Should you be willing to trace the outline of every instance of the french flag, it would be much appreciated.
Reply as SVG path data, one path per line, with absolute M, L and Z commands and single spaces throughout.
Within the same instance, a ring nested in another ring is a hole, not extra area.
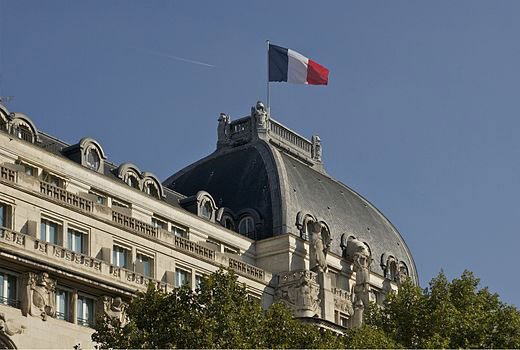
M 269 81 L 278 82 L 286 82 L 300 84 L 327 85 L 328 81 L 328 69 L 302 55 L 295 51 L 275 45 L 269 44 Z

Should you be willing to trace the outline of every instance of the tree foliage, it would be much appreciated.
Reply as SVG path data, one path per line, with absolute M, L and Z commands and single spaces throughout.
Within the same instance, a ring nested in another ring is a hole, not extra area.
M 491 294 L 487 288 L 478 289 L 479 279 L 475 278 L 471 272 L 465 271 L 460 278 L 456 278 L 450 283 L 442 272 L 435 278 L 431 280 L 429 287 L 423 290 L 407 281 L 400 289 L 399 293 L 390 295 L 380 308 L 373 304 L 365 314 L 365 320 L 368 328 L 382 331 L 395 342 L 397 346 L 408 348 L 520 348 L 520 312 L 514 307 L 501 302 L 497 294 Z
M 348 330 L 344 336 L 337 336 L 329 332 L 321 332 L 317 327 L 297 321 L 283 304 L 275 303 L 264 311 L 258 302 L 249 299 L 245 286 L 237 282 L 237 277 L 231 272 L 219 271 L 202 280 L 200 288 L 194 292 L 187 288 L 179 288 L 167 294 L 150 286 L 146 292 L 138 294 L 130 303 L 126 311 L 127 321 L 123 326 L 118 320 L 106 318 L 97 323 L 93 339 L 103 348 L 333 348 L 520 348 L 520 313 L 517 309 L 502 302 L 486 288 L 478 289 L 479 280 L 467 271 L 450 283 L 442 272 L 430 282 L 429 288 L 423 290 L 406 281 L 399 292 L 388 296 L 382 306 L 370 305 L 365 311 L 365 326 Z
M 294 320 L 290 312 L 283 304 L 274 303 L 268 310 L 264 311 L 258 302 L 249 299 L 245 286 L 237 282 L 237 276 L 231 272 L 219 271 L 202 280 L 200 287 L 195 293 L 187 288 L 178 288 L 167 294 L 150 286 L 146 292 L 138 294 L 130 303 L 126 311 L 127 322 L 124 326 L 117 320 L 106 317 L 96 324 L 96 331 L 92 338 L 103 348 L 336 348 L 340 346 L 337 337 L 328 332 L 321 333 L 316 327 Z

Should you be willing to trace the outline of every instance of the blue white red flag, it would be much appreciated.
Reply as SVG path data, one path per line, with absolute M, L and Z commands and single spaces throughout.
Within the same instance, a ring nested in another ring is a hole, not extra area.
M 327 85 L 328 81 L 328 69 L 302 55 L 295 51 L 275 45 L 269 44 L 269 77 L 268 81 L 279 82 L 287 82 L 301 84 Z

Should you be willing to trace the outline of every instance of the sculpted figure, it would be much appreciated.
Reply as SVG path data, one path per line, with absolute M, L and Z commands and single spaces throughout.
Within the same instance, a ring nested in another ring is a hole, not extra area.
M 317 135 L 313 135 L 311 141 L 312 141 L 313 149 L 313 158 L 316 160 L 321 162 L 322 160 L 322 153 L 321 140 L 319 136 Z
M 217 134 L 218 138 L 218 144 L 224 144 L 228 142 L 230 133 L 230 117 L 224 113 L 221 113 L 218 122 Z
M 38 274 L 29 272 L 24 275 L 24 283 L 25 290 L 22 296 L 22 310 L 25 315 L 29 314 L 29 315 L 42 317 L 43 320 L 47 320 L 47 316 L 55 317 L 55 301 L 56 281 L 51 279 L 47 273 L 45 272 Z
M 324 272 L 327 270 L 326 255 L 325 256 L 326 250 L 323 240 L 322 233 L 322 224 L 318 222 L 313 222 L 308 225 L 310 229 L 310 266 L 311 270 L 318 269 L 316 270 Z
M 0 333 L 3 333 L 7 335 L 12 336 L 16 334 L 22 334 L 26 327 L 17 323 L 16 321 L 11 319 L 7 319 L 4 313 L 0 313 Z
M 105 295 L 102 299 L 102 303 L 98 303 L 99 307 L 98 312 L 100 315 L 104 315 L 108 317 L 118 319 L 124 326 L 125 320 L 124 310 L 126 305 L 119 296 L 114 298 Z
M 252 110 L 252 114 L 255 118 L 256 120 L 257 128 L 264 129 L 268 128 L 267 127 L 267 121 L 268 117 L 267 112 L 265 107 L 261 101 L 258 101 L 256 105 Z

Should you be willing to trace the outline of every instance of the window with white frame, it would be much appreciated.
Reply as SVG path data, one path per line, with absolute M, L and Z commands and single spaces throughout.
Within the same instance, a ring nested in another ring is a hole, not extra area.
M 72 293 L 70 291 L 59 288 L 57 288 L 56 293 L 56 318 L 61 320 L 70 321 L 71 319 L 71 297 Z
M 41 219 L 40 234 L 40 240 L 45 241 L 52 244 L 57 245 L 59 244 L 60 240 L 61 224 L 47 219 Z
M 84 254 L 88 254 L 88 235 L 81 231 L 75 229 L 69 228 L 67 238 L 68 239 L 67 244 L 67 248 L 75 252 Z
M 200 289 L 201 288 L 201 284 L 203 279 L 203 276 L 198 274 L 196 274 L 195 277 L 195 287 L 196 289 Z
M 171 232 L 176 236 L 184 238 L 188 238 L 188 233 L 186 229 L 180 227 L 173 224 L 171 224 Z
M 8 205 L 3 203 L 0 203 L 0 227 L 3 227 L 10 228 L 11 208 L 12 207 Z
M 175 286 L 177 287 L 181 287 L 187 285 L 189 288 L 191 285 L 191 272 L 188 271 L 184 269 L 178 268 L 176 268 L 175 275 Z
M 208 201 L 208 200 L 204 202 L 201 209 L 201 216 L 207 219 L 211 219 L 213 211 L 210 201 Z
M 93 327 L 95 318 L 95 299 L 82 295 L 78 295 L 77 300 L 77 324 L 82 326 Z
M 154 275 L 154 261 L 151 257 L 141 253 L 137 253 L 136 256 L 136 262 L 135 264 L 136 268 L 136 272 L 140 273 L 148 277 L 153 277 Z
M 242 218 L 239 223 L 238 230 L 239 233 L 247 237 L 252 238 L 254 237 L 255 229 L 254 221 L 252 217 L 248 215 Z
M 130 264 L 130 257 L 131 251 L 128 249 L 114 244 L 113 249 L 113 265 L 114 265 L 118 267 L 127 268 Z
M 164 221 L 154 217 L 153 216 L 151 220 L 152 222 L 152 226 L 162 229 L 167 230 L 167 223 Z
M 0 272 L 0 304 L 9 305 L 9 306 L 18 307 L 17 292 L 17 276 L 1 271 Z
M 97 192 L 91 191 L 89 192 L 94 195 L 96 198 L 96 202 L 97 204 L 106 206 L 107 204 L 107 197 L 105 194 L 101 194 L 96 191 Z
M 55 175 L 52 174 L 45 170 L 43 170 L 42 173 L 42 177 L 43 181 L 51 184 L 57 187 L 64 187 L 65 183 L 64 180 Z

